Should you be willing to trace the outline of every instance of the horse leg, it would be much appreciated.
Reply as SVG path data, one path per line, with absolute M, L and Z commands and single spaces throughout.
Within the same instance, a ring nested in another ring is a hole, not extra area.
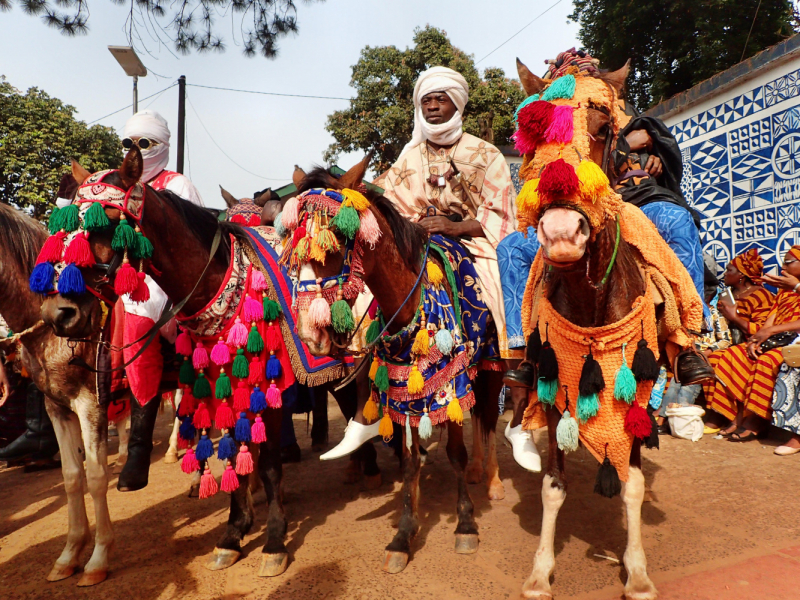
M 258 575 L 271 577 L 281 575 L 286 569 L 288 565 L 288 552 L 285 545 L 287 526 L 282 496 L 282 463 L 280 455 L 280 434 L 282 415 L 282 409 L 267 409 L 262 414 L 267 432 L 267 441 L 260 444 L 260 449 L 258 469 L 266 492 L 268 507 L 268 517 L 266 534 L 267 538 L 262 550 L 263 556 L 262 562 Z
M 46 409 L 53 424 L 60 452 L 65 491 L 67 495 L 68 515 L 68 529 L 66 545 L 47 577 L 47 581 L 58 581 L 72 576 L 79 568 L 80 554 L 91 537 L 84 501 L 83 479 L 84 471 L 83 449 L 81 447 L 81 429 L 78 416 L 66 407 L 56 405 L 46 398 Z
M 93 552 L 77 585 L 82 587 L 95 585 L 107 579 L 109 564 L 109 555 L 114 543 L 113 531 L 107 502 L 108 480 L 109 480 L 107 450 L 108 420 L 106 408 L 98 405 L 94 395 L 83 387 L 76 403 L 85 451 L 86 473 L 89 492 L 92 497 L 95 513 L 95 543 Z
M 260 452 L 260 444 L 254 443 L 247 443 L 252 457 L 254 465 L 254 471 L 248 476 L 248 480 L 251 496 L 258 492 L 263 486 L 259 473 L 258 467 Z
M 403 503 L 403 508 L 397 532 L 393 539 L 386 548 L 383 570 L 392 574 L 401 572 L 407 566 L 410 554 L 411 542 L 419 530 L 418 515 L 420 462 L 419 447 L 419 436 L 417 428 L 411 428 L 412 438 L 409 450 L 404 429 L 403 434 L 403 444 L 402 448 L 403 456 L 402 466 L 403 470 L 403 484 L 401 492 Z
M 465 472 L 468 460 L 467 451 L 464 443 L 463 432 L 463 426 L 449 420 L 447 424 L 448 432 L 448 439 L 446 449 L 449 461 L 456 475 L 458 491 L 457 510 L 458 523 L 455 532 L 456 537 L 455 550 L 457 554 L 470 554 L 478 551 L 478 529 L 474 517 L 474 507 L 468 492 Z
M 164 464 L 172 464 L 178 462 L 178 441 L 180 420 L 178 419 L 176 414 L 174 421 L 172 432 L 169 439 L 169 446 L 165 454 L 164 459 Z M 182 399 L 183 391 L 181 388 L 174 391 L 175 407 L 176 413 Z
M 547 472 L 543 479 L 542 492 L 543 513 L 542 518 L 542 525 L 539 544 L 535 557 L 532 573 L 523 585 L 523 597 L 540 600 L 553 599 L 550 583 L 550 578 L 555 568 L 554 544 L 555 528 L 558 511 L 562 506 L 566 496 L 566 484 L 564 468 L 564 452 L 558 448 L 556 437 L 556 430 L 560 415 L 557 409 L 552 408 L 547 411 L 549 448 Z
M 484 471 L 483 463 L 484 457 L 483 436 L 481 430 L 481 421 L 473 416 L 471 420 L 473 439 L 473 453 L 466 471 L 466 481 L 471 484 L 482 483 Z
M 502 372 L 486 371 L 479 376 L 486 379 L 486 402 L 479 404 L 478 420 L 481 424 L 482 429 L 488 430 L 486 471 L 489 497 L 492 500 L 502 500 L 505 496 L 504 486 L 499 476 L 499 467 L 497 459 L 497 448 L 496 427 L 499 410 L 499 396 L 503 386 Z
M 212 555 L 205 565 L 206 569 L 213 571 L 225 569 L 235 564 L 241 554 L 241 542 L 253 525 L 255 514 L 247 475 L 237 475 L 239 482 L 239 486 L 231 495 L 231 503 L 227 527 L 222 537 L 217 543 Z
M 646 572 L 647 561 L 642 544 L 641 531 L 641 507 L 644 499 L 645 485 L 644 477 L 641 469 L 640 444 L 639 440 L 634 440 L 634 446 L 632 450 L 627 482 L 623 484 L 622 497 L 626 511 L 628 535 L 627 545 L 623 558 L 628 577 L 624 590 L 626 600 L 655 600 L 657 596 L 657 590 Z
M 325 447 L 328 441 L 328 434 L 329 426 L 327 400 L 327 394 L 328 390 L 327 387 L 319 387 L 314 392 L 312 415 L 313 420 L 311 429 L 312 447 L 312 452 L 321 452 Z
M 128 455 L 128 449 L 129 435 L 128 428 L 129 418 L 127 415 L 114 423 L 117 430 L 119 443 L 118 448 L 118 456 L 115 462 L 115 466 L 114 473 L 118 474 L 127 461 Z

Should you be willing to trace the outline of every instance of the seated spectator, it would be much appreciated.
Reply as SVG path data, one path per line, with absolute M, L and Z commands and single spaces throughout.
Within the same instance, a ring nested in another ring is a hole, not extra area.
M 768 317 L 761 327 L 749 326 L 750 330 L 757 329 L 746 342 L 721 351 L 716 361 L 715 369 L 718 379 L 713 386 L 708 384 L 706 396 L 709 408 L 734 421 L 737 427 L 729 436 L 729 441 L 740 442 L 753 440 L 760 433 L 765 431 L 769 422 L 776 376 L 783 361 L 781 348 L 765 349 L 761 345 L 772 336 L 787 332 L 800 332 L 800 294 L 793 290 L 800 286 L 800 246 L 793 246 L 784 257 L 782 276 L 771 277 L 768 281 L 797 282 L 792 289 L 781 289 L 774 302 Z

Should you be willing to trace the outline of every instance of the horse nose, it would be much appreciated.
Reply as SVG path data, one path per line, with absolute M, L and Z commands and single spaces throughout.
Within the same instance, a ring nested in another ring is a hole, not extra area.
M 59 306 L 53 322 L 56 327 L 63 330 L 68 329 L 72 326 L 76 325 L 79 318 L 78 312 L 76 308 L 69 306 Z

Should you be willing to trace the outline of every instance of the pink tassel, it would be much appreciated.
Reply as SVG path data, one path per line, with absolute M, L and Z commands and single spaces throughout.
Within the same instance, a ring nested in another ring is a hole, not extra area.
M 122 265 L 115 275 L 114 289 L 116 294 L 120 296 L 134 292 L 138 286 L 139 280 L 137 273 L 129 263 L 124 260 Z
M 375 245 L 379 240 L 381 235 L 381 231 L 377 221 L 374 215 L 370 209 L 367 209 L 360 212 L 360 225 L 358 235 L 365 243 L 369 244 L 370 248 L 374 249 Z
M 254 291 L 261 292 L 266 290 L 268 286 L 265 277 L 261 271 L 253 267 L 251 272 L 251 276 L 250 289 Z
M 211 421 L 210 414 L 205 402 L 200 402 L 193 416 L 193 426 L 199 430 L 211 428 Z
M 227 343 L 238 348 L 245 346 L 247 342 L 248 334 L 249 333 L 247 327 L 242 323 L 240 318 L 238 316 L 228 335 Z
M 234 392 L 233 411 L 240 412 L 249 410 L 250 399 L 249 401 L 250 393 L 250 389 L 244 381 L 239 381 L 238 386 Z
M 223 401 L 217 408 L 214 420 L 216 427 L 221 430 L 235 427 L 236 422 L 234 414 L 232 410 L 226 401 Z
M 250 323 L 263 320 L 263 313 L 264 311 L 262 303 L 249 296 L 246 295 L 244 309 L 245 321 Z
M 88 240 L 88 234 L 84 232 L 78 233 L 66 249 L 64 256 L 64 262 L 75 265 L 82 268 L 88 268 L 94 266 L 96 262 L 89 245 Z
M 572 106 L 564 105 L 566 106 L 556 106 L 553 112 L 552 120 L 545 133 L 545 138 L 547 142 L 568 143 L 572 141 L 574 123 Z
M 210 468 L 206 467 L 205 471 L 201 479 L 199 495 L 200 499 L 205 499 L 215 495 L 218 491 L 218 486 L 215 479 L 211 473 Z
M 248 383 L 252 385 L 258 385 L 264 381 L 265 367 L 263 363 L 256 357 L 251 360 L 249 367 L 249 372 Z
M 231 493 L 236 490 L 239 486 L 238 478 L 233 468 L 230 463 L 228 463 L 222 477 L 221 484 L 221 490 L 227 493 Z
M 256 416 L 255 421 L 251 428 L 251 438 L 252 442 L 257 443 L 263 443 L 267 441 L 266 431 L 265 426 L 260 416 Z
M 268 328 L 266 334 L 265 343 L 267 351 L 275 352 L 281 348 L 283 344 L 283 340 L 278 325 L 271 323 Z
M 285 205 L 281 214 L 281 221 L 284 227 L 288 230 L 292 230 L 296 229 L 298 225 L 299 201 L 296 196 L 290 199 Z
M 515 149 L 522 155 L 535 153 L 539 139 L 531 137 L 521 130 L 519 130 L 510 137 L 514 141 Z
M 331 310 L 326 300 L 319 294 L 312 302 L 308 311 L 308 317 L 312 326 L 319 329 L 325 328 L 331 324 Z
M 209 365 L 209 357 L 207 352 L 205 348 L 201 342 L 197 342 L 195 349 L 193 353 L 193 365 L 196 370 L 201 370 L 206 369 Z
M 281 408 L 282 404 L 281 392 L 280 391 L 276 384 L 272 383 L 267 391 L 266 396 L 268 405 L 272 408 Z
M 239 475 L 247 475 L 253 472 L 254 468 L 254 463 L 250 452 L 246 444 L 242 444 L 236 459 L 235 473 Z
M 145 279 L 145 272 L 138 272 L 137 275 L 138 281 L 136 289 L 129 295 L 132 302 L 139 303 L 148 302 L 150 299 L 150 291 Z
M 181 468 L 183 472 L 187 474 L 191 474 L 199 470 L 200 466 L 198 461 L 196 458 L 193 448 L 189 447 L 181 462 Z
M 60 231 L 55 234 L 48 237 L 43 246 L 37 258 L 37 264 L 44 262 L 57 263 L 61 262 L 64 251 L 64 242 L 66 235 L 65 231 Z
M 177 353 L 187 357 L 192 356 L 193 350 L 193 346 L 191 338 L 185 329 L 181 329 L 181 331 L 176 339 L 175 345 Z
M 219 366 L 223 366 L 231 361 L 230 351 L 228 345 L 224 342 L 222 336 L 220 338 L 213 348 L 210 357 L 215 364 Z

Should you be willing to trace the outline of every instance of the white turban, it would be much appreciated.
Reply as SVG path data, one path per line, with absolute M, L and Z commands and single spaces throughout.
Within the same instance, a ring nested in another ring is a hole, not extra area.
M 142 151 L 144 162 L 144 169 L 141 180 L 146 183 L 155 177 L 166 168 L 169 158 L 169 145 L 170 133 L 167 122 L 158 112 L 150 110 L 136 112 L 126 123 L 123 130 L 123 138 L 141 137 L 160 142 L 156 145 Z
M 411 141 L 403 148 L 403 153 L 428 140 L 434 143 L 445 146 L 455 143 L 462 136 L 462 115 L 468 100 L 469 87 L 464 77 L 456 71 L 446 67 L 436 66 L 421 73 L 416 83 L 413 96 L 414 108 L 414 127 Z M 421 105 L 421 98 L 433 92 L 445 92 L 457 107 L 457 112 L 448 122 L 439 124 L 428 123 L 423 116 Z

